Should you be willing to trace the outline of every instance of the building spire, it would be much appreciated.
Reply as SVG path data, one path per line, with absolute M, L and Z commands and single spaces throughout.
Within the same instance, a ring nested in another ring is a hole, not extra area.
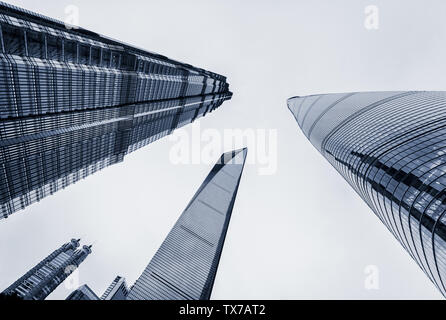
M 234 159 L 234 151 L 222 155 L 197 192 L 149 264 L 131 289 L 127 300 L 209 300 L 211 295 L 215 279 L 238 189 L 246 160 L 247 152 L 240 153 L 239 150 L 236 161 L 220 161 L 227 155 Z M 175 271 L 168 267 L 170 261 L 176 261 Z M 195 261 L 200 261 L 203 265 L 197 271 Z M 222 191 L 229 195 L 221 198 Z M 203 246 L 207 250 L 202 250 Z
M 67 278 L 69 274 L 83 262 L 87 255 L 80 256 L 81 251 L 75 249 L 78 243 L 74 244 L 76 240 L 72 238 L 71 243 L 65 244 L 61 247 L 53 252 L 11 285 L 2 293 L 5 295 L 18 295 L 21 299 L 28 300 L 43 300 L 63 282 Z M 54 268 L 51 273 L 46 273 L 47 265 L 51 264 Z M 71 269 L 68 273 L 66 267 L 68 265 L 73 266 L 74 269 Z

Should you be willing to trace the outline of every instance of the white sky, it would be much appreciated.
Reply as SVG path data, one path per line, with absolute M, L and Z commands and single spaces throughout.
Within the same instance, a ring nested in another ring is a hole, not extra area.
M 278 129 L 277 174 L 260 177 L 257 165 L 248 165 L 244 173 L 213 293 L 213 299 L 435 299 L 442 297 L 420 269 L 359 197 L 304 137 L 286 106 L 286 100 L 291 96 L 321 93 L 384 90 L 445 90 L 444 83 L 446 47 L 444 17 L 446 1 L 360 0 L 263 1 L 259 0 L 120 1 L 114 0 L 9 1 L 8 2 L 64 21 L 66 5 L 73 4 L 80 8 L 80 25 L 93 31 L 227 76 L 235 97 L 200 122 L 201 127 L 221 130 L 233 128 Z M 124 163 L 106 169 L 0 222 L 0 290 L 4 289 L 53 250 L 73 237 L 81 237 L 84 244 L 94 243 L 93 252 L 79 268 L 79 284 L 87 284 L 100 296 L 117 275 L 125 276 L 131 285 L 141 273 L 213 165 L 173 165 L 168 155 L 174 143 L 166 138 L 128 156 Z M 380 30 L 371 31 L 364 29 L 364 8 L 372 3 L 380 8 Z M 366 290 L 364 270 L 369 264 L 379 267 L 379 290 Z M 62 284 L 49 298 L 65 299 L 72 289 Z M 255 155 L 255 145 L 249 145 L 251 157 Z

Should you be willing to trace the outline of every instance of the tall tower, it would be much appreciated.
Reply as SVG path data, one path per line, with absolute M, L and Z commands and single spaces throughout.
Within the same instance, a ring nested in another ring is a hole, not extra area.
M 205 180 L 145 270 L 131 289 L 128 296 L 128 300 L 206 300 L 210 298 L 233 208 L 241 178 L 247 154 L 247 149 L 243 149 L 224 154 Z
M 83 285 L 77 289 L 70 294 L 66 299 L 67 300 L 100 300 L 99 298 L 94 292 L 88 285 Z
M 129 290 L 126 283 L 125 278 L 118 276 L 117 276 L 108 288 L 104 293 L 101 298 L 101 300 L 126 300 L 126 298 L 129 292 Z
M 332 94 L 290 98 L 288 106 L 305 135 L 322 154 L 349 183 L 397 239 L 441 292 L 446 296 L 446 144 L 446 92 L 370 92 L 366 93 Z
M 84 246 L 79 249 L 80 240 L 73 239 L 56 250 L 29 271 L 5 290 L 1 294 L 8 295 L 15 295 L 24 300 L 43 300 L 63 282 L 85 259 L 91 252 L 91 246 Z
M 88 285 L 84 285 L 80 287 L 71 293 L 65 300 L 126 300 L 129 290 L 126 283 L 125 278 L 117 276 L 104 293 L 100 299 Z
M 232 96 L 224 76 L 169 59 L 161 55 L 145 51 L 80 28 L 67 29 L 65 23 L 0 2 L 0 219 L 4 218 L 106 167 L 122 161 L 126 155 L 213 111 Z

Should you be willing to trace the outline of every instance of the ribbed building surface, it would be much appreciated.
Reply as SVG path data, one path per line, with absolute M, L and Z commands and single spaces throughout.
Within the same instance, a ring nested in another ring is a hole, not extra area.
M 91 252 L 91 246 L 84 246 L 78 250 L 80 240 L 73 240 L 63 245 L 52 253 L 24 275 L 1 293 L 5 295 L 15 295 L 24 300 L 43 300 L 61 284 L 86 258 Z
M 309 140 L 349 183 L 393 234 L 436 286 L 446 297 L 446 210 L 446 92 L 372 92 L 366 93 L 333 94 L 291 98 L 287 105 L 295 117 L 300 127 Z
M 126 298 L 129 292 L 129 290 L 126 283 L 125 278 L 118 276 L 117 276 L 104 293 L 101 297 L 101 300 L 126 300 Z
M 216 109 L 232 96 L 225 78 L 220 75 L 118 42 L 84 29 L 66 29 L 64 23 L 0 2 L 0 219 L 9 215 L 103 168 L 122 161 L 125 155 L 171 133 L 174 129 L 186 125 Z
M 88 285 L 84 285 L 80 287 L 71 293 L 65 300 L 126 300 L 129 290 L 126 283 L 125 278 L 117 276 L 104 293 L 100 299 Z
M 94 292 L 88 285 L 83 285 L 71 293 L 66 299 L 67 300 L 99 300 L 99 298 Z
M 247 154 L 247 149 L 226 153 L 214 167 L 177 222 L 143 273 L 131 289 L 128 296 L 128 300 L 206 300 L 210 298 L 218 266 L 243 170 Z

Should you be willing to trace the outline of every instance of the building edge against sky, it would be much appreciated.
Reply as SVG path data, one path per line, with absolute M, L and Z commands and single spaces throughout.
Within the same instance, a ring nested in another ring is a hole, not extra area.
M 0 4 L 0 155 L 0 220 L 106 167 L 122 161 L 126 155 L 159 139 L 213 111 L 232 96 L 224 76 L 183 63 L 140 49 L 81 28 L 67 29 L 65 23 L 1 2 Z
M 94 292 L 88 285 L 83 285 L 77 289 L 70 294 L 66 299 L 67 300 L 99 300 L 99 298 Z
M 211 171 L 143 273 L 129 291 L 124 277 L 118 275 L 100 298 L 87 285 L 83 285 L 71 293 L 65 300 L 190 300 L 209 300 L 210 298 L 232 213 L 247 155 L 247 148 L 223 154 Z
M 73 239 L 69 242 L 64 244 L 40 262 L 2 292 L 2 295 L 9 296 L 14 295 L 23 300 L 43 300 L 57 288 L 87 257 L 91 252 L 91 246 L 84 246 L 80 248 L 80 240 Z
M 121 277 L 122 276 L 117 276 L 104 293 L 101 297 L 101 300 L 125 300 L 129 292 L 125 278 Z
M 445 297 L 446 295 L 446 140 L 446 92 L 371 92 L 316 95 L 288 99 L 288 107 L 302 131 L 314 146 L 347 181 L 375 213 Z
M 242 175 L 248 151 L 247 148 L 223 154 L 211 171 L 174 226 L 159 249 L 142 274 L 131 288 L 127 300 L 209 300 L 211 295 L 218 267 Z
M 93 290 L 87 285 L 83 285 L 71 293 L 65 300 L 126 300 L 129 290 L 126 283 L 125 278 L 118 275 L 106 290 L 103 295 L 99 298 Z

